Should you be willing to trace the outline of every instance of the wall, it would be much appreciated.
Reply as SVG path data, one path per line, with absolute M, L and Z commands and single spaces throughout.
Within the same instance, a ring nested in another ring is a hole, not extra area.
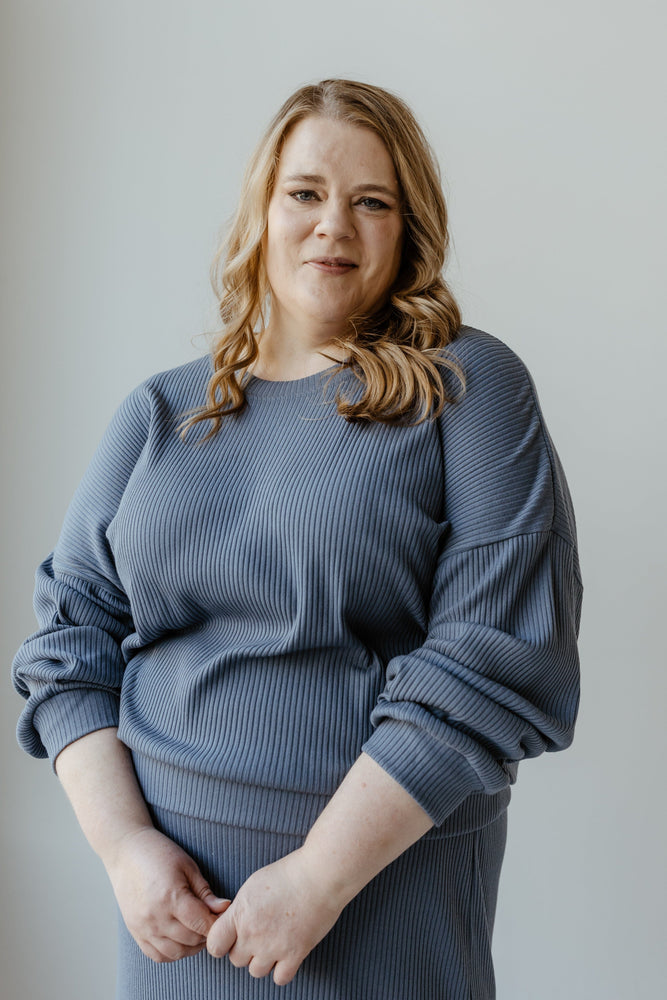
M 3 171 L 3 387 L 4 517 L 1 638 L 6 670 L 20 641 L 36 627 L 30 605 L 34 567 L 53 547 L 70 497 L 116 404 L 144 376 L 195 357 L 204 347 L 196 335 L 213 324 L 208 269 L 219 229 L 234 208 L 244 163 L 259 133 L 282 100 L 298 85 L 332 75 L 364 79 L 396 90 L 415 108 L 440 158 L 451 215 L 453 253 L 449 275 L 467 321 L 510 343 L 531 370 L 572 490 L 577 515 L 585 590 L 581 643 L 583 690 L 577 739 L 570 751 L 524 763 L 514 795 L 495 935 L 498 1000 L 536 1000 L 535 981 L 540 981 L 539 1000 L 648 1000 L 661 994 L 667 975 L 665 952 L 664 642 L 661 629 L 665 596 L 664 337 L 664 204 L 659 201 L 666 146 L 658 129 L 665 11 L 657 2 L 567 0 L 552 6 L 527 0 L 364 4 L 347 0 L 321 7 L 295 0 L 273 5 L 137 0 L 95 5 L 79 0 L 5 0 L 0 16 Z M 72 812 L 47 764 L 29 759 L 14 744 L 14 726 L 22 704 L 6 682 L 2 704 L 2 987 L 4 1000 L 113 997 L 115 912 L 104 870 L 79 833 Z

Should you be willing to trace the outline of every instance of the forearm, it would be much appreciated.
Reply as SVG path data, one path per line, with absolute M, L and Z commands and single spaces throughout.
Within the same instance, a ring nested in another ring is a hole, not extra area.
M 241 887 L 228 910 L 216 921 L 208 935 L 207 948 L 214 957 L 228 956 L 234 966 L 248 966 L 252 976 L 265 976 L 272 970 L 275 983 L 281 986 L 291 981 L 304 958 L 331 929 L 343 909 L 371 879 L 421 837 L 433 825 L 431 819 L 416 801 L 368 755 L 362 754 L 349 771 L 334 795 L 314 824 L 302 847 L 254 873 Z
M 152 828 L 153 824 L 134 771 L 130 751 L 117 737 L 117 728 L 106 728 L 88 734 L 65 747 L 56 758 L 55 767 L 58 776 L 72 805 L 83 832 L 94 851 L 106 862 L 112 858 L 122 837 L 143 828 Z
M 328 884 L 331 891 L 345 905 L 376 875 L 427 832 L 434 825 L 428 815 L 409 793 L 369 756 L 362 753 L 350 770 L 334 795 L 313 826 L 301 849 L 305 861 Z

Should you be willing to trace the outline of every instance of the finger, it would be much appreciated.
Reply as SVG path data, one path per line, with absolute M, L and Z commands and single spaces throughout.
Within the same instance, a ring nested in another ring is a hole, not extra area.
M 173 917 L 189 930 L 206 937 L 218 917 L 207 905 L 190 891 L 184 890 L 179 896 L 174 907 Z M 231 904 L 225 901 L 223 911 Z
M 253 956 L 248 967 L 248 973 L 254 978 L 261 978 L 269 974 L 272 970 L 275 963 L 271 961 L 262 961 Z
M 156 963 L 162 963 L 168 960 L 164 956 L 155 948 L 149 943 L 145 941 L 136 941 L 143 954 Z
M 301 963 L 301 959 L 295 962 L 292 960 L 277 961 L 273 973 L 274 983 L 278 986 L 282 986 L 288 984 L 295 976 Z
M 233 916 L 227 911 L 220 917 L 215 922 L 208 933 L 206 947 L 210 954 L 214 957 L 219 958 L 227 955 L 237 939 L 237 934 Z
M 238 968 L 244 967 L 248 965 L 253 957 L 246 947 L 242 947 L 237 940 L 229 951 L 227 956 L 232 965 Z
M 199 933 L 190 929 L 177 920 L 173 919 L 161 929 L 163 936 L 187 947 L 193 947 L 199 945 L 204 945 L 206 940 L 206 934 Z
M 193 955 L 202 950 L 204 946 L 203 942 L 193 947 L 185 946 L 167 937 L 161 937 L 159 938 L 154 938 L 151 943 L 162 956 L 162 961 L 171 962 Z

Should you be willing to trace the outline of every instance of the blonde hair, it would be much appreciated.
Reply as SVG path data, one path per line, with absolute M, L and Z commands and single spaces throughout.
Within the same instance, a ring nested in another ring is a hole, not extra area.
M 207 387 L 206 405 L 188 413 L 195 414 L 182 425 L 182 436 L 193 424 L 210 419 L 214 424 L 204 441 L 219 431 L 222 417 L 242 411 L 246 403 L 242 380 L 246 369 L 259 357 L 255 326 L 266 327 L 266 305 L 271 296 L 263 263 L 262 244 L 282 146 L 290 130 L 307 116 L 319 116 L 372 130 L 382 139 L 392 158 L 399 183 L 404 231 L 400 270 L 384 305 L 371 315 L 350 316 L 351 331 L 331 341 L 348 358 L 333 369 L 350 368 L 366 388 L 355 403 L 336 394 L 337 411 L 348 420 L 419 423 L 440 414 L 446 402 L 454 401 L 445 388 L 438 366 L 452 370 L 465 388 L 465 376 L 455 360 L 446 356 L 445 349 L 456 337 L 461 324 L 461 313 L 442 275 L 449 244 L 447 211 L 437 161 L 416 119 L 404 101 L 385 89 L 347 79 L 330 79 L 302 87 L 286 100 L 269 125 L 251 157 L 244 176 L 237 211 L 211 265 L 211 282 L 219 304 L 218 311 L 222 326 L 212 347 L 214 372 Z

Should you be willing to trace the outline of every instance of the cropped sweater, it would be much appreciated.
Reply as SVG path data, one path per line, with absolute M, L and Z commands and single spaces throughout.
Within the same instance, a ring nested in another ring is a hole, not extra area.
M 213 364 L 207 356 L 145 379 L 118 407 L 73 497 L 54 551 L 37 568 L 34 606 L 40 629 L 22 643 L 13 663 L 13 683 L 27 701 L 18 724 L 18 743 L 33 756 L 54 758 L 67 744 L 96 729 L 118 725 L 118 736 L 129 748 L 147 802 L 197 817 L 280 832 L 305 833 L 362 750 L 400 783 L 434 820 L 434 836 L 483 826 L 506 808 L 519 760 L 570 745 L 578 707 L 578 638 L 582 595 L 572 503 L 562 466 L 544 422 L 532 377 L 510 347 L 484 331 L 464 326 L 447 351 L 466 371 L 467 391 L 438 417 L 414 426 L 348 421 L 335 410 L 335 392 L 356 398 L 362 387 L 352 371 L 332 369 L 292 381 L 247 380 L 244 411 L 223 418 L 219 433 L 204 443 L 208 422 L 195 425 L 182 440 L 176 428 L 185 411 L 202 404 Z M 454 374 L 442 370 L 452 394 L 460 387 Z

